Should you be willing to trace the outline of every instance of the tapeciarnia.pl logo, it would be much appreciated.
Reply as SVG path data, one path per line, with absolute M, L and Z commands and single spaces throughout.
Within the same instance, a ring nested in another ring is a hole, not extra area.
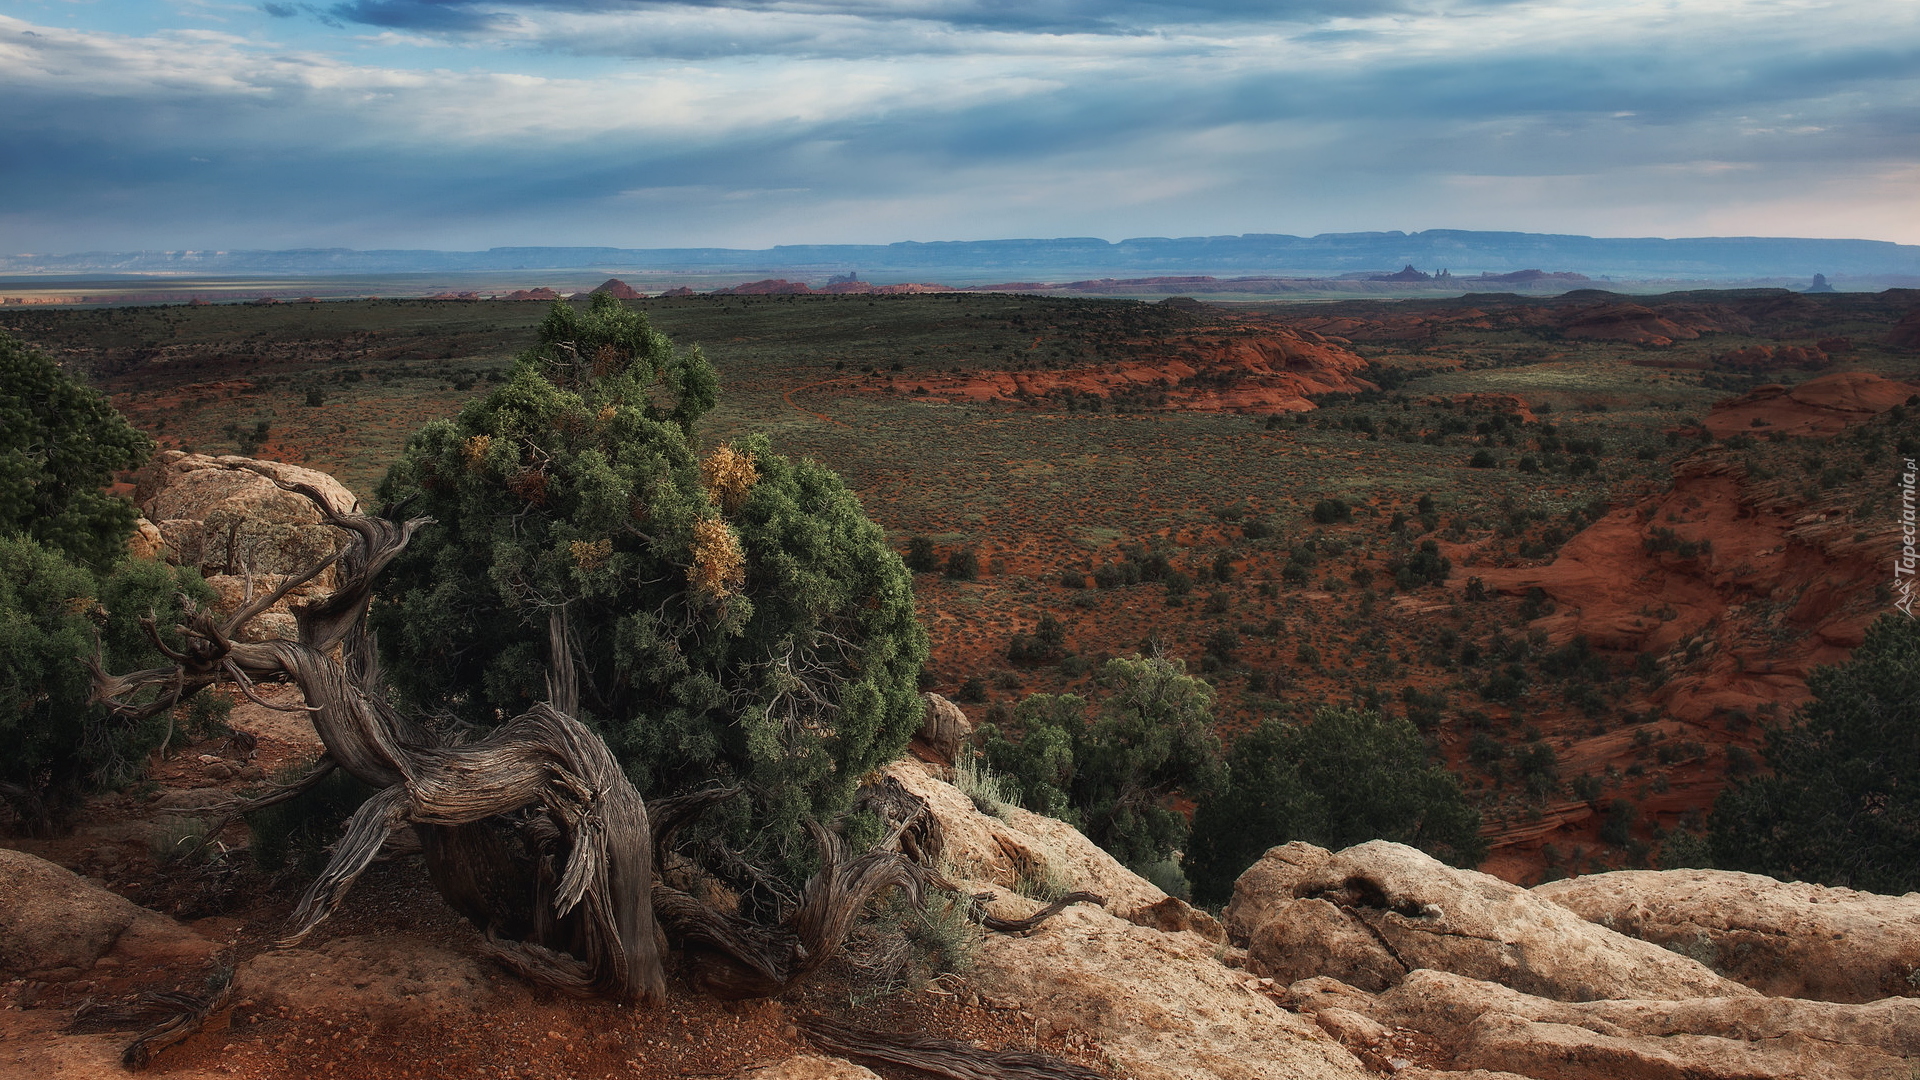
M 1920 470 L 1915 459 L 1906 458 L 1901 476 L 1901 524 L 1903 545 L 1900 555 L 1895 559 L 1893 588 L 1898 598 L 1894 606 L 1913 618 L 1915 568 L 1920 564 L 1920 553 L 1916 553 L 1916 480 L 1920 478 Z

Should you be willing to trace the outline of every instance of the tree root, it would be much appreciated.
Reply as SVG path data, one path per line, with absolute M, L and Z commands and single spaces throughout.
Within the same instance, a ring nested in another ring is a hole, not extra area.
M 138 1071 L 146 1067 L 158 1053 L 196 1033 L 211 1015 L 223 1007 L 231 995 L 233 971 L 222 967 L 209 979 L 206 991 L 198 994 L 174 991 L 141 994 L 133 1003 L 119 1006 L 98 1006 L 88 1002 L 77 1009 L 68 1028 L 69 1032 L 123 1030 L 148 1024 L 124 1049 L 121 1064 L 130 1071 Z
M 819 1017 L 809 1017 L 798 1024 L 814 1044 L 834 1053 L 882 1061 L 957 1080 L 1105 1080 L 1102 1073 L 1047 1054 L 1029 1051 L 988 1051 L 967 1043 L 920 1034 L 897 1034 L 862 1030 Z

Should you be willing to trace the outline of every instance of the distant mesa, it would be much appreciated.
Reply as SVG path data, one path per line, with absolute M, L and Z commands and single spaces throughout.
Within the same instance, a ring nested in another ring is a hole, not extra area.
M 455 292 L 449 291 L 435 294 L 426 298 L 430 300 L 449 301 L 476 301 L 480 298 L 477 293 L 469 291 L 463 292 Z
M 1587 282 L 1593 280 L 1586 275 L 1572 272 L 1545 272 L 1538 269 L 1525 269 L 1503 274 L 1494 274 L 1490 272 L 1482 272 L 1479 277 L 1480 281 L 1511 283 L 1528 283 L 1544 281 Z
M 630 300 L 645 299 L 647 294 L 637 291 L 618 278 L 610 278 L 605 282 L 594 289 L 590 295 L 609 295 L 617 299 Z
M 1409 262 L 1401 271 L 1392 274 L 1368 276 L 1367 280 L 1374 281 L 1403 282 L 1423 282 L 1435 280 L 1435 276 L 1418 270 Z
M 1813 277 L 1810 287 L 1803 291 L 1807 293 L 1832 293 L 1837 291 L 1821 273 L 1816 273 Z
M 828 286 L 855 283 L 860 281 L 858 270 L 854 270 L 843 274 L 839 274 L 830 276 L 827 282 Z
M 685 286 L 679 286 L 667 290 L 660 294 L 661 297 L 667 298 L 690 297 L 696 295 L 692 288 Z
M 529 290 L 518 290 L 495 299 L 513 301 L 551 301 L 561 299 L 560 294 L 548 287 L 541 287 Z
M 265 295 L 250 302 L 258 306 L 267 306 L 280 304 L 282 302 L 277 298 L 270 295 Z

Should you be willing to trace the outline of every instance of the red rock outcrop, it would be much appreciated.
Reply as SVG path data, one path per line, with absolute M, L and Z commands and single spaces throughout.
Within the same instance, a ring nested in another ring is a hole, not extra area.
M 1821 376 L 1791 388 L 1776 384 L 1760 386 L 1739 397 L 1717 404 L 1706 419 L 1706 429 L 1719 438 L 1758 431 L 1791 435 L 1831 435 L 1907 401 L 1920 387 L 1891 380 L 1869 372 L 1850 371 Z
M 1193 411 L 1271 413 L 1303 411 L 1313 408 L 1308 395 L 1359 392 L 1376 388 L 1362 377 L 1368 364 L 1364 358 L 1313 333 L 1281 327 L 1265 327 L 1258 333 L 1227 339 L 1203 335 L 1167 343 L 1178 355 L 1159 362 L 1135 362 L 1116 367 L 1020 371 L 984 371 L 969 375 L 937 375 L 893 381 L 891 390 L 947 400 L 1024 401 L 1077 396 L 1108 398 L 1148 395 L 1157 407 Z
M 1916 308 L 1903 316 L 1889 332 L 1886 339 L 1887 344 L 1897 348 L 1920 349 L 1920 308 Z
M 618 299 L 628 300 L 645 299 L 647 294 L 637 291 L 620 279 L 610 278 L 592 291 L 591 295 L 606 294 Z

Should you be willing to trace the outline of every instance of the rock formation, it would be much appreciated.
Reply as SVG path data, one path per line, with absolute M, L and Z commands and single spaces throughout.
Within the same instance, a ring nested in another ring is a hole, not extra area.
M 1728 871 L 1683 869 L 1664 871 L 1616 871 L 1545 883 L 1532 893 L 1613 930 L 1703 959 L 1719 971 L 1768 995 L 1858 1004 L 1920 991 L 1913 974 L 1920 969 L 1920 894 L 1893 897 Z
M 1583 920 L 1565 908 L 1491 876 L 1450 867 L 1411 847 L 1375 840 L 1335 854 L 1299 841 L 1270 850 L 1239 879 L 1223 921 L 1234 940 L 1247 942 L 1249 969 L 1287 984 L 1317 975 L 1331 976 L 1366 991 L 1382 991 L 1398 985 L 1412 971 L 1425 968 L 1454 972 L 1554 1000 L 1754 996 L 1755 991 L 1714 973 L 1695 960 Z
M 224 616 L 239 608 L 250 587 L 256 595 L 276 589 L 289 574 L 299 573 L 333 553 L 339 532 L 323 523 L 312 502 L 278 485 L 298 483 L 314 486 L 339 511 L 351 510 L 357 501 L 352 493 L 326 473 L 282 463 L 235 456 L 217 457 L 164 450 L 135 475 L 135 501 L 144 515 L 133 543 L 136 552 L 164 553 L 169 562 L 199 570 L 218 595 L 217 607 Z M 293 636 L 294 624 L 287 605 L 329 594 L 335 585 L 334 571 L 329 567 L 250 625 L 250 640 Z

